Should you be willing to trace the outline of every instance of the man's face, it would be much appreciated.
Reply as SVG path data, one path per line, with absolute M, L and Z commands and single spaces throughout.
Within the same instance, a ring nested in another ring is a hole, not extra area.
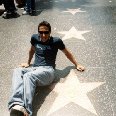
M 38 30 L 38 32 L 40 35 L 41 40 L 42 42 L 46 42 L 49 38 L 50 36 L 50 32 L 48 27 L 44 26 L 40 26 Z

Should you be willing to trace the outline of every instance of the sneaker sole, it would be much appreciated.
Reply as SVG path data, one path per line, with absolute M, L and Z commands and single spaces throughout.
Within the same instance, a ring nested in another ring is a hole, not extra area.
M 10 116 L 25 116 L 23 115 L 25 114 L 20 111 L 13 109 L 12 109 L 10 113 Z

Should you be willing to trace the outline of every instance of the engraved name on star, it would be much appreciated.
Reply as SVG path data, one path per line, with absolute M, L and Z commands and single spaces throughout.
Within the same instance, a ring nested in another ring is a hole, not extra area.
M 67 9 L 67 11 L 62 11 L 64 12 L 68 12 L 74 15 L 77 13 L 81 12 L 85 12 L 87 11 L 83 11 L 79 8 L 77 9 Z
M 62 39 L 62 40 L 66 40 L 72 38 L 74 38 L 86 41 L 86 40 L 82 34 L 84 34 L 90 32 L 90 30 L 84 31 L 80 31 L 75 29 L 75 27 L 73 27 L 68 31 L 62 31 L 57 33 L 61 34 L 65 34 L 65 35 Z
M 90 92 L 101 85 L 105 83 L 103 82 L 98 82 L 84 83 L 80 83 L 77 76 L 76 75 L 74 71 L 75 70 L 71 70 L 64 83 L 60 83 L 56 84 L 56 85 L 53 89 L 52 91 L 54 91 L 58 93 L 58 95 L 55 100 L 47 115 L 49 116 L 51 114 L 57 111 L 62 108 L 68 104 L 72 102 L 76 104 L 77 104 L 82 107 L 88 111 L 90 111 L 90 112 L 95 114 L 96 115 L 97 115 L 96 111 L 93 106 L 87 95 L 88 92 Z

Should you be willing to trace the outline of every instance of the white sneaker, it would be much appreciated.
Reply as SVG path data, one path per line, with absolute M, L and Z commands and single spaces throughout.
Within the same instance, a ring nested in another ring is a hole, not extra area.
M 8 13 L 6 11 L 2 14 L 6 15 Z
M 24 10 L 24 6 L 23 8 L 19 8 L 22 10 Z
M 29 15 L 30 13 L 26 11 L 25 11 L 21 14 L 24 15 Z
M 12 109 L 20 111 L 24 113 L 24 116 L 29 116 L 29 115 L 24 107 L 19 105 L 14 105 L 16 106 L 12 107 Z

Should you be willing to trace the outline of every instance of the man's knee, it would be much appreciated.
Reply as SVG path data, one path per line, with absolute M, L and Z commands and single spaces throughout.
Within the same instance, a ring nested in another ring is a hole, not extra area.
M 16 68 L 12 71 L 15 72 L 19 72 L 23 70 L 23 68 L 21 67 L 17 67 L 19 68 Z
M 28 72 L 24 74 L 23 77 L 24 81 L 30 81 L 31 80 L 32 81 L 34 76 L 33 75 L 31 72 Z

